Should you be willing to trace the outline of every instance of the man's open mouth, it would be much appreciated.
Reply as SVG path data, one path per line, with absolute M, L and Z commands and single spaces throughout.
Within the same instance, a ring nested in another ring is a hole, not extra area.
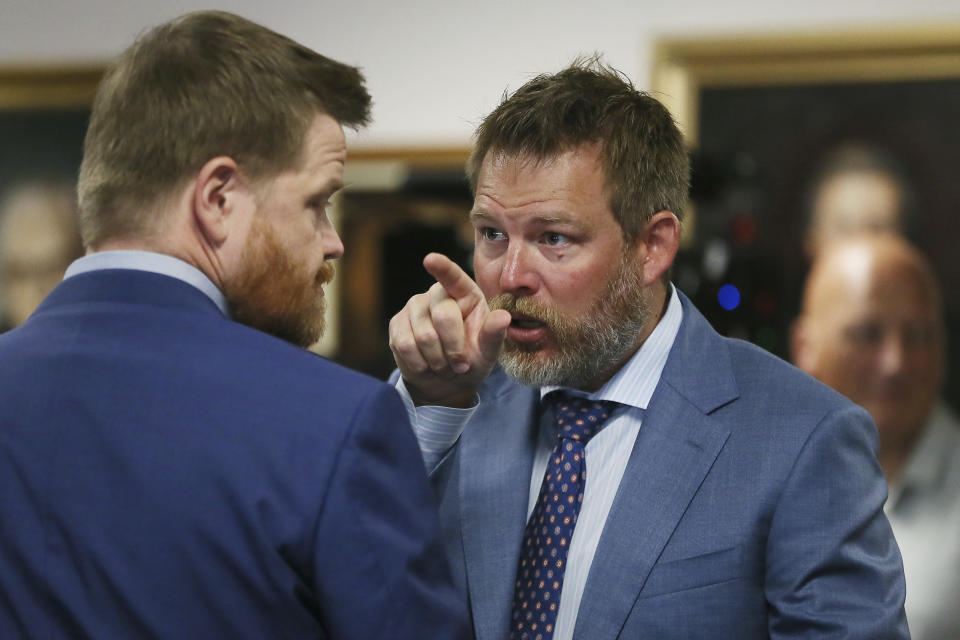
M 520 329 L 536 329 L 546 326 L 544 322 L 527 316 L 514 313 L 512 316 L 511 326 Z

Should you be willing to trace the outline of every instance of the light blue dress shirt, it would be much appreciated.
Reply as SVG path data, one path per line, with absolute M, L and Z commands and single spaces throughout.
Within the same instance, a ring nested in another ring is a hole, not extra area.
M 591 399 L 613 401 L 620 404 L 603 429 L 586 444 L 587 474 L 582 507 L 571 543 L 554 635 L 554 640 L 568 640 L 572 637 L 581 600 L 598 542 L 642 423 L 644 412 L 657 385 L 682 321 L 682 309 L 676 290 L 672 288 L 665 314 L 642 346 L 618 372 L 597 391 L 587 396 Z M 428 470 L 433 470 L 448 450 L 454 445 L 479 404 L 469 409 L 429 406 L 415 407 L 400 377 L 397 386 L 418 439 Z M 550 454 L 557 442 L 556 429 L 548 412 L 541 418 L 539 439 L 535 451 L 529 491 L 528 518 L 537 499 Z M 560 387 L 544 387 L 540 389 L 541 397 Z M 587 394 L 569 389 L 570 393 Z
M 178 279 L 198 289 L 210 298 L 225 315 L 229 315 L 226 300 L 223 294 L 209 278 L 200 270 L 184 261 L 169 255 L 139 250 L 117 250 L 92 253 L 75 260 L 65 272 L 64 279 L 92 271 L 108 269 L 125 269 L 145 271 L 164 275 Z

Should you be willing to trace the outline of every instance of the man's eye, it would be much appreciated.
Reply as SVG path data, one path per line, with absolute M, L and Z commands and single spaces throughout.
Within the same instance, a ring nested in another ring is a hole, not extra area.
M 554 246 L 559 246 L 563 245 L 568 244 L 570 240 L 569 237 L 563 234 L 554 232 L 550 232 L 544 235 L 544 240 L 547 245 Z
M 482 227 L 479 231 L 482 238 L 487 241 L 499 241 L 505 237 L 504 233 L 496 229 L 489 227 Z
M 882 328 L 874 324 L 865 324 L 863 325 L 857 325 L 848 328 L 845 332 L 847 339 L 852 343 L 864 346 L 880 344 L 883 334 Z
M 935 331 L 932 327 L 912 325 L 906 328 L 903 335 L 904 344 L 912 348 L 924 348 L 934 344 Z

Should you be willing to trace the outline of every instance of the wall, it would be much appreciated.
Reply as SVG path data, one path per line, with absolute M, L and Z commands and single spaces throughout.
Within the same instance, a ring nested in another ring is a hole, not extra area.
M 374 125 L 351 141 L 355 147 L 376 148 L 395 146 L 467 146 L 474 123 L 495 105 L 505 88 L 515 88 L 537 72 L 559 69 L 579 53 L 598 51 L 642 86 L 647 85 L 653 40 L 660 36 L 775 31 L 960 20 L 960 0 L 809 0 L 805 2 L 732 0 L 722 3 L 705 0 L 654 2 L 650 0 L 490 0 L 483 1 L 441 0 L 308 2 L 243 0 L 223 0 L 216 7 L 233 11 L 278 30 L 329 56 L 364 67 L 375 102 Z M 119 52 L 143 29 L 187 11 L 211 7 L 204 3 L 187 0 L 170 0 L 161 4 L 152 0 L 0 0 L 0 66 L 29 64 L 100 63 Z

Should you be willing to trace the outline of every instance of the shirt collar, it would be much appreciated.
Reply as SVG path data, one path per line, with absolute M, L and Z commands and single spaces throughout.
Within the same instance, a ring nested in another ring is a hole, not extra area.
M 189 263 L 169 255 L 139 250 L 118 250 L 97 252 L 82 257 L 74 261 L 65 272 L 64 279 L 88 272 L 109 269 L 126 269 L 144 271 L 163 275 L 178 279 L 198 289 L 213 301 L 224 315 L 229 315 L 226 300 L 223 294 L 204 273 Z
M 954 462 L 952 458 L 960 443 L 960 433 L 956 428 L 957 418 L 944 403 L 938 402 L 935 406 L 929 420 L 909 457 L 898 481 L 891 483 L 889 501 L 892 505 L 898 503 L 901 497 L 915 491 L 929 493 L 940 484 Z
M 642 409 L 646 409 L 659 380 L 671 349 L 679 330 L 683 314 L 681 304 L 675 287 L 671 286 L 666 311 L 650 335 L 622 368 L 597 391 L 588 395 L 591 400 L 607 400 Z M 540 388 L 541 399 L 552 391 L 563 389 L 571 393 L 583 395 L 583 392 L 558 386 L 545 386 Z

